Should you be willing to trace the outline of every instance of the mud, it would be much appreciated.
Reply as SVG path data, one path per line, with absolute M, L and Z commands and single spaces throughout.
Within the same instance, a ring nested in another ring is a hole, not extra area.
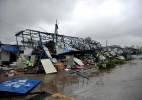
M 0 77 L 1 82 L 10 79 L 18 77 L 32 78 L 36 79 L 40 79 L 43 81 L 31 91 L 29 92 L 35 92 L 46 91 L 53 94 L 55 93 L 59 93 L 65 95 L 67 98 L 62 100 L 69 100 L 68 98 L 75 98 L 75 100 L 142 100 L 142 60 L 138 59 L 130 61 L 122 65 L 118 65 L 114 68 L 112 69 L 98 70 L 96 68 L 92 68 L 95 66 L 86 66 L 86 68 L 91 68 L 85 70 L 80 74 L 83 76 L 81 76 L 74 74 L 69 74 L 74 70 L 64 71 L 60 71 L 57 73 L 51 74 L 45 75 L 47 74 L 25 74 L 21 72 L 16 76 L 9 77 L 5 77 L 1 76 Z M 23 97 L 18 96 L 20 97 L 15 97 L 16 100 L 26 100 L 24 99 L 31 97 L 29 96 L 21 96 Z M 12 98 L 7 98 L 5 100 L 9 100 Z M 86 77 L 81 77 L 84 76 Z

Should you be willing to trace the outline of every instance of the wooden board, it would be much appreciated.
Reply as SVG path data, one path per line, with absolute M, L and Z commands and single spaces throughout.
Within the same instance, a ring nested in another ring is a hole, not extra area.
M 30 63 L 35 63 L 37 60 L 38 59 L 37 56 L 33 55 L 31 55 L 30 61 L 32 62 Z
M 57 72 L 56 68 L 55 68 L 50 59 L 41 59 L 41 62 L 43 66 L 46 73 L 46 74 L 53 73 Z
M 22 60 L 22 61 L 26 61 L 26 59 L 24 55 L 25 54 L 20 54 L 20 56 Z
M 79 65 L 84 65 L 81 60 L 77 58 L 73 58 L 74 61 Z
M 52 58 L 52 57 L 47 47 L 44 47 L 44 49 L 48 57 Z

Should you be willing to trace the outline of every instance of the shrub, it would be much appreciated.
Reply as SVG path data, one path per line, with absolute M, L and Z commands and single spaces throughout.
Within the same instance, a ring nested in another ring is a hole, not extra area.
M 133 59 L 131 58 L 126 58 L 125 61 L 129 61 Z
M 124 63 L 124 60 L 107 60 L 109 61 L 99 62 L 97 65 L 99 69 L 105 68 L 109 68 L 113 67 L 117 64 L 121 64 Z
M 124 63 L 124 60 L 115 60 L 115 64 L 120 64 Z
M 103 67 L 101 62 L 100 61 L 97 65 L 99 69 L 102 69 Z

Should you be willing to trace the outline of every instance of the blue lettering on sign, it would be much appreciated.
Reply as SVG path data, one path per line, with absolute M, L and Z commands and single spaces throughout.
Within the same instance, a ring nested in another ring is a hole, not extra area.
M 42 81 L 40 80 L 32 79 L 20 78 L 16 78 L 2 83 L 0 85 L 0 91 L 14 92 L 17 93 L 24 93 L 24 94 L 30 90 Z

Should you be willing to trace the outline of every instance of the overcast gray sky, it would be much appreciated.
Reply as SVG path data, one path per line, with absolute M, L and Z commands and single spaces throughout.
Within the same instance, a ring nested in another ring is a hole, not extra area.
M 72 36 L 76 36 L 84 38 L 86 37 L 90 37 L 94 40 L 98 41 L 99 42 L 104 46 L 107 39 L 109 45 L 114 45 L 129 46 L 133 45 L 138 46 L 142 46 L 142 0 L 0 0 L 0 40 L 5 43 L 13 43 L 15 40 L 15 33 L 21 30 L 28 29 L 30 29 L 42 31 L 37 25 L 39 26 L 48 32 L 54 32 L 54 26 L 56 19 L 58 19 L 59 27 L 58 33 L 61 34 Z

